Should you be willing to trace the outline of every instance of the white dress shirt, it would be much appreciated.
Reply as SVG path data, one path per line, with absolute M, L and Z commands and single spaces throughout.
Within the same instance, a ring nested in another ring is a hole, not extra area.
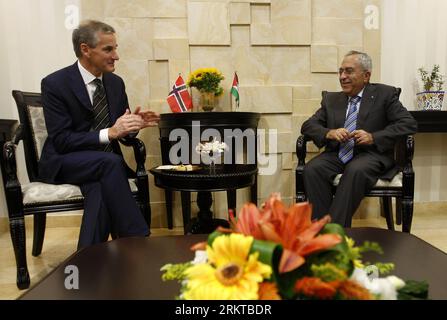
M 85 85 L 89 96 L 90 101 L 93 105 L 93 99 L 94 93 L 97 87 L 93 82 L 97 77 L 96 77 L 92 74 L 86 69 L 84 68 L 78 60 L 78 67 Z M 99 133 L 99 140 L 101 144 L 108 144 L 110 141 L 108 135 L 108 128 L 104 128 L 106 129 L 101 129 Z M 98 79 L 102 80 L 102 74 Z
M 356 95 L 361 98 L 360 99 L 359 101 L 358 101 L 356 106 L 358 111 L 359 112 L 361 101 L 364 89 L 364 88 Z M 347 116 L 349 111 L 349 107 L 348 107 L 346 112 L 345 119 Z M 349 106 L 349 100 L 351 99 L 348 99 L 348 104 Z

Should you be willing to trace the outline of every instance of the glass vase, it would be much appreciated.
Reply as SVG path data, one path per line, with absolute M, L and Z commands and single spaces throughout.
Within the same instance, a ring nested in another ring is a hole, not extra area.
M 201 92 L 200 95 L 200 105 L 204 112 L 205 111 L 211 111 L 215 108 L 217 100 L 217 99 L 215 96 L 214 92 Z

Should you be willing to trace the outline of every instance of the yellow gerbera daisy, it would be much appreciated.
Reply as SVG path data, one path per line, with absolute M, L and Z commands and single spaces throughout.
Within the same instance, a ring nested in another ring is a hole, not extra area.
M 233 233 L 228 236 L 219 236 L 214 241 L 212 247 L 207 245 L 208 263 L 194 265 L 185 272 L 188 280 L 186 289 L 184 292 L 184 298 L 188 300 L 247 300 L 258 299 L 258 294 L 259 284 L 265 279 L 270 277 L 272 270 L 270 266 L 258 261 L 258 252 L 249 254 L 250 249 L 253 241 L 253 237 L 235 233 Z

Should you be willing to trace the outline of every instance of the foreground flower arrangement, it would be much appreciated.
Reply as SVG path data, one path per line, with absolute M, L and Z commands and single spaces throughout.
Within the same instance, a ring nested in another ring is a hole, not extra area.
M 391 263 L 371 265 L 366 268 L 361 260 L 361 254 L 366 251 L 382 251 L 377 243 L 366 242 L 360 246 L 355 246 L 354 241 L 346 236 L 343 228 L 339 225 L 330 223 L 330 216 L 315 221 L 311 221 L 311 206 L 306 203 L 295 204 L 289 208 L 285 207 L 278 194 L 273 194 L 260 210 L 253 204 L 245 204 L 236 220 L 230 212 L 231 229 L 220 228 L 210 235 L 207 242 L 197 244 L 192 248 L 197 253 L 193 261 L 180 264 L 169 264 L 162 267 L 163 280 L 179 280 L 182 285 L 179 298 L 189 300 L 268 300 L 291 299 L 352 299 L 359 300 L 382 299 L 427 299 L 428 287 L 426 282 L 404 281 L 394 276 L 382 278 L 369 274 L 367 270 L 375 270 L 382 274 L 391 271 L 394 267 Z

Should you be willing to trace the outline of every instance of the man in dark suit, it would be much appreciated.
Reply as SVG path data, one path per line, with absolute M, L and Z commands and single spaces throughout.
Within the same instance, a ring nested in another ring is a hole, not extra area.
M 373 187 L 379 178 L 388 172 L 393 175 L 390 169 L 394 169 L 393 153 L 395 141 L 398 137 L 415 133 L 417 129 L 417 123 L 399 100 L 399 93 L 396 88 L 381 84 L 369 84 L 372 66 L 371 59 L 366 53 L 352 51 L 346 54 L 339 70 L 339 79 L 343 92 L 324 92 L 320 109 L 302 125 L 301 132 L 310 137 L 319 148 L 325 146 L 325 151 L 307 163 L 304 169 L 304 185 L 309 202 L 313 204 L 313 214 L 315 218 L 319 218 L 326 214 L 330 214 L 333 222 L 349 227 L 351 223 L 352 217 L 366 193 Z M 334 197 L 331 192 L 332 182 L 335 176 L 341 173 L 343 174 Z
M 118 237 L 135 236 L 148 236 L 150 231 L 133 197 L 128 183 L 126 169 L 122 155 L 111 152 L 112 148 L 120 154 L 117 140 L 131 134 L 135 135 L 140 129 L 158 124 L 159 115 L 148 110 L 143 111 L 138 106 L 132 115 L 129 108 L 123 80 L 112 72 L 115 70 L 115 61 L 119 60 L 114 28 L 99 21 L 86 21 L 73 31 L 72 42 L 78 61 L 72 65 L 55 72 L 43 79 L 41 85 L 43 106 L 48 135 L 39 164 L 39 175 L 42 180 L 49 183 L 66 183 L 79 185 L 85 198 L 82 222 L 79 239 L 78 248 L 108 240 L 110 231 Z

